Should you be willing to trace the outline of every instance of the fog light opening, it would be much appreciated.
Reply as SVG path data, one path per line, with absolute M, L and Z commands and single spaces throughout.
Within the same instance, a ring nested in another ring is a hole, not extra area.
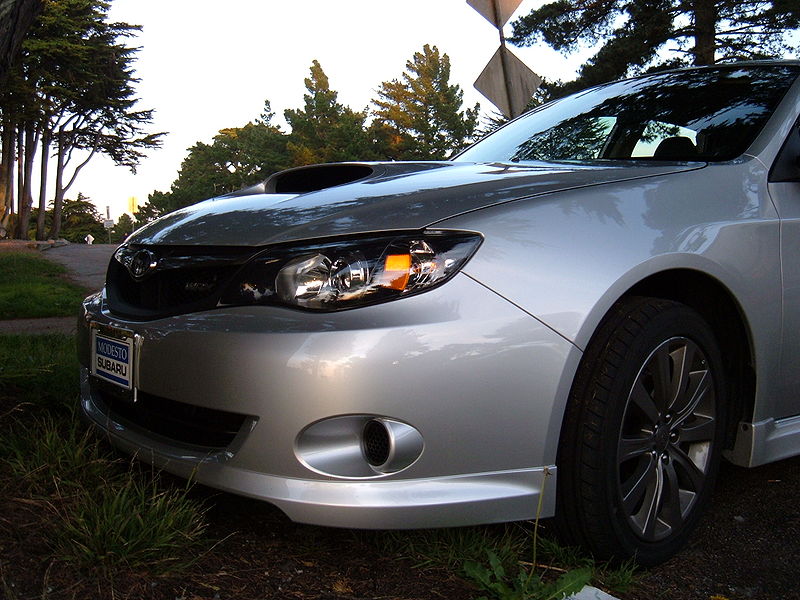
M 372 419 L 365 424 L 362 434 L 362 449 L 365 459 L 371 467 L 378 468 L 385 465 L 388 461 L 390 457 L 393 444 L 392 435 L 386 425 L 381 421 L 376 419 Z

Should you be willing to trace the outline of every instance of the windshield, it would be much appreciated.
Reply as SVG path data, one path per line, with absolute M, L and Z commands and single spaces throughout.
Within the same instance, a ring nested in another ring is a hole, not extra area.
M 599 86 L 544 105 L 485 138 L 462 153 L 454 160 L 475 162 L 574 161 L 593 161 L 607 159 L 693 161 L 717 161 L 734 159 L 746 150 L 800 72 L 800 65 L 763 65 L 731 66 L 663 73 Z

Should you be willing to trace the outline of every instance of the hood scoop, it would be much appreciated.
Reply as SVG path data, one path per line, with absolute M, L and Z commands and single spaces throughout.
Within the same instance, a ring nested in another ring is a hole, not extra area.
M 268 178 L 264 184 L 264 192 L 282 194 L 299 194 L 317 191 L 353 182 L 370 176 L 374 170 L 371 166 L 360 164 L 323 164 L 296 168 L 277 173 Z

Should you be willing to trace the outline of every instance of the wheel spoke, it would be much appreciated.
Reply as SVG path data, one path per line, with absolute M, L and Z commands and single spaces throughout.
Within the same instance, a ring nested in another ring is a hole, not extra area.
M 680 410 L 678 403 L 685 396 L 691 380 L 691 368 L 694 360 L 695 348 L 693 344 L 689 342 L 683 344 L 669 355 L 673 358 L 674 369 L 672 385 L 670 391 L 669 403 L 667 405 L 668 410 L 675 412 Z
M 638 437 L 636 438 L 623 438 L 620 440 L 618 452 L 618 462 L 621 464 L 629 460 L 640 456 L 652 449 L 652 441 L 650 437 Z
M 644 518 L 644 523 L 640 523 L 642 533 L 646 539 L 655 539 L 656 535 L 656 527 L 658 520 L 658 513 L 664 491 L 664 474 L 662 464 L 657 460 L 653 460 L 654 481 L 654 485 L 648 489 L 648 493 L 644 504 L 640 513 Z
M 655 403 L 643 383 L 640 376 L 631 390 L 630 399 L 646 416 L 650 423 L 656 424 L 660 418 L 660 413 Z
M 690 443 L 710 441 L 715 437 L 716 429 L 716 422 L 713 418 L 705 417 L 696 417 L 696 420 L 690 426 L 682 426 L 677 429 L 679 432 L 679 439 L 681 443 L 685 442 Z
M 665 345 L 657 350 L 652 359 L 650 366 L 653 378 L 654 388 L 653 399 L 659 412 L 663 412 L 671 404 L 672 392 L 671 361 L 667 346 Z
M 676 426 L 679 425 L 694 413 L 700 403 L 710 389 L 711 379 L 707 370 L 705 370 L 694 374 L 698 380 L 691 393 L 690 397 L 687 393 L 687 400 L 682 407 L 677 408 L 678 415 L 675 420 Z
M 623 505 L 626 513 L 631 516 L 650 486 L 655 483 L 655 472 L 652 458 L 648 457 L 641 459 L 636 471 L 622 484 L 621 488 L 623 500 Z
M 679 470 L 687 476 L 690 490 L 696 492 L 700 491 L 705 481 L 705 474 L 691 459 L 682 449 L 676 446 L 671 446 L 670 451 L 671 457 L 675 464 L 676 470 Z
M 681 492 L 677 474 L 672 461 L 664 467 L 666 482 L 666 493 L 661 510 L 660 515 L 661 520 L 671 531 L 680 526 L 683 521 L 683 513 L 681 503 Z

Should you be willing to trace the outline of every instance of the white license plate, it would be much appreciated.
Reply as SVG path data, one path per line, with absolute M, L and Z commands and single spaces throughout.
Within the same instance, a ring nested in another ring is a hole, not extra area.
M 135 359 L 134 333 L 130 331 L 104 327 L 93 323 L 91 330 L 91 373 L 100 379 L 130 390 L 134 388 L 133 374 Z

